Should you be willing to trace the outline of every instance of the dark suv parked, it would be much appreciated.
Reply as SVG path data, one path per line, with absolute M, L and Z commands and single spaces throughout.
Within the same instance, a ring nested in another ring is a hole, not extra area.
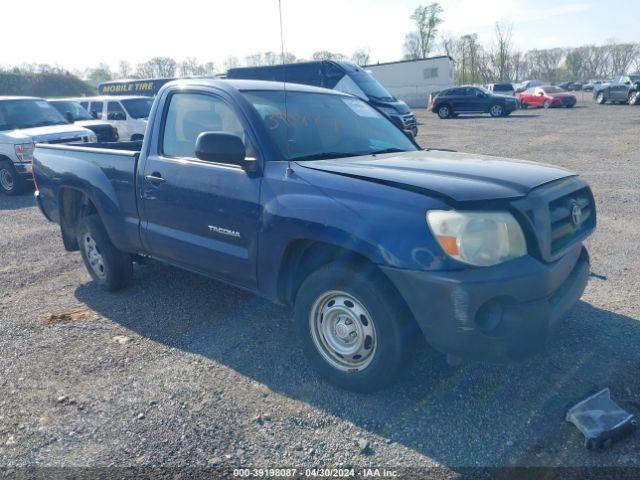
M 431 111 L 437 113 L 439 117 L 444 119 L 467 113 L 488 113 L 493 117 L 499 117 L 508 115 L 518 108 L 516 99 L 512 96 L 500 95 L 495 94 L 481 87 L 467 86 L 463 86 L 446 89 L 439 93 L 432 102 Z

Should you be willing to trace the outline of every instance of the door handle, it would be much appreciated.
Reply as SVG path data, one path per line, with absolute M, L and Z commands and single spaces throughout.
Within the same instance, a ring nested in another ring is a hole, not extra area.
M 146 175 L 145 174 L 145 179 L 150 183 L 154 185 L 159 185 L 165 182 L 165 180 L 159 172 L 153 172 L 152 174 Z

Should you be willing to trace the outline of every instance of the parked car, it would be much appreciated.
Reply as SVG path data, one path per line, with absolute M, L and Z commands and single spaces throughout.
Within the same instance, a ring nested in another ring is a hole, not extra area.
M 121 139 L 125 140 L 138 141 L 143 139 L 153 99 L 151 97 L 139 96 L 104 96 L 100 97 L 84 97 L 68 100 L 74 100 L 81 104 L 96 119 L 103 120 L 109 123 L 117 129 Z
M 570 82 L 564 82 L 557 85 L 559 87 L 567 91 L 581 91 L 583 87 L 582 83 L 578 82 L 574 82 L 568 81 Z
M 590 80 L 585 84 L 583 86 L 583 91 L 593 91 L 594 89 L 595 88 L 603 83 L 606 83 L 601 80 Z
M 35 142 L 48 143 L 77 142 L 96 142 L 96 136 L 92 131 L 77 125 L 69 125 L 62 115 L 43 99 L 35 97 L 0 96 L 0 192 L 9 195 L 16 195 L 22 193 L 32 182 L 32 162 Z
M 495 94 L 481 87 L 469 86 L 461 86 L 447 89 L 442 91 L 436 96 L 431 105 L 431 111 L 437 114 L 440 118 L 444 119 L 457 116 L 461 114 L 476 113 L 488 113 L 493 117 L 507 116 L 519 107 L 516 100 L 513 96 L 499 95 Z
M 422 149 L 383 115 L 361 99 L 334 91 L 290 83 L 284 92 L 282 82 L 190 80 L 166 84 L 155 99 L 143 148 L 131 142 L 98 144 L 94 147 L 37 145 L 34 159 L 35 199 L 44 216 L 60 225 L 65 249 L 79 251 L 94 282 L 108 291 L 123 288 L 132 281 L 132 261 L 141 254 L 242 287 L 277 302 L 293 305 L 295 322 L 308 358 L 322 375 L 342 387 L 363 391 L 384 387 L 409 367 L 411 341 L 420 330 L 431 344 L 454 360 L 461 358 L 519 358 L 541 347 L 551 328 L 580 298 L 589 276 L 589 257 L 582 243 L 596 227 L 595 203 L 589 187 L 577 174 L 551 166 L 478 155 Z
M 544 82 L 540 80 L 527 80 L 520 83 L 516 86 L 515 93 L 520 93 L 530 88 L 545 85 L 545 82 Z
M 108 123 L 94 119 L 88 111 L 77 102 L 69 100 L 55 99 L 48 99 L 49 103 L 70 123 L 74 123 L 93 131 L 96 135 L 98 142 L 115 142 L 119 139 L 117 128 Z
M 493 93 L 502 95 L 506 95 L 515 96 L 515 90 L 513 84 L 509 83 L 494 83 L 486 85 L 486 89 Z
M 636 105 L 640 103 L 640 74 L 634 75 L 620 75 L 614 78 L 611 83 L 604 83 L 599 85 L 594 88 L 594 100 L 599 104 L 604 104 L 609 101 L 613 103 L 627 103 L 630 105 Z
M 328 61 L 301 62 L 292 64 L 256 67 L 246 67 L 229 69 L 226 76 L 229 79 L 245 79 L 287 82 L 309 85 L 333 89 L 355 95 L 379 110 L 393 121 L 402 129 L 415 136 L 418 130 L 416 118 L 406 103 L 395 98 L 377 81 L 375 77 L 355 64 L 326 60 Z
M 548 86 L 534 87 L 529 89 L 524 92 L 518 93 L 517 96 L 520 101 L 523 108 L 532 107 L 546 108 L 561 107 L 571 108 L 575 106 L 577 100 L 575 95 L 557 86 Z

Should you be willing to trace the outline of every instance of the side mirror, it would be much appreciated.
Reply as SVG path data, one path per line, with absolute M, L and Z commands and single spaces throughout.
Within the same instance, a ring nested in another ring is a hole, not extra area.
M 222 132 L 203 132 L 197 137 L 195 153 L 196 158 L 204 161 L 235 165 L 242 167 L 246 172 L 256 172 L 258 164 L 257 159 L 252 159 L 246 158 L 246 149 L 242 139 L 238 136 L 230 133 Z
M 70 111 L 66 111 L 64 115 L 65 118 L 69 124 L 73 124 L 75 121 L 75 120 L 72 113 Z

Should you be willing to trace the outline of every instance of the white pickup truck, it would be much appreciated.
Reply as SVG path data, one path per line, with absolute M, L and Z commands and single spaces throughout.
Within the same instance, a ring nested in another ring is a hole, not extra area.
M 98 139 L 92 131 L 77 125 L 70 124 L 59 112 L 43 99 L 35 97 L 18 97 L 0 96 L 0 191 L 8 195 L 16 195 L 24 191 L 32 180 L 32 164 L 34 147 L 35 143 L 53 143 L 94 142 Z

